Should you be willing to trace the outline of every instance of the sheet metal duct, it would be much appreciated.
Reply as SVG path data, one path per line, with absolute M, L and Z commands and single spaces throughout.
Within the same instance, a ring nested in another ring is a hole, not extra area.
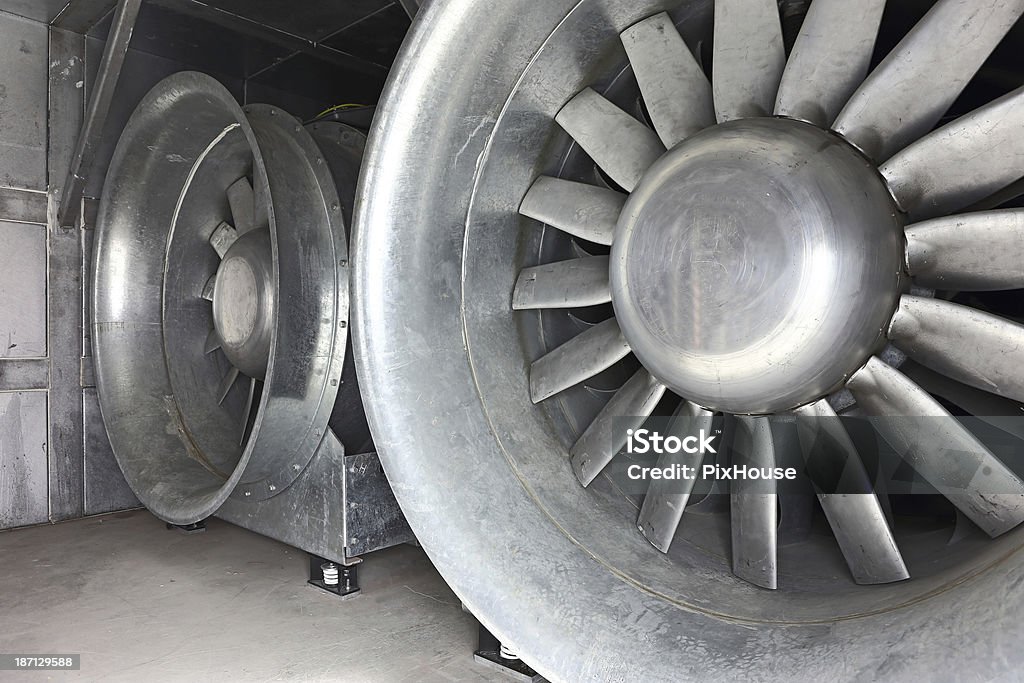
M 261 104 L 241 108 L 227 90 L 209 76 L 187 71 L 164 80 L 143 99 L 125 129 L 111 163 L 99 211 L 94 255 L 93 340 L 100 406 L 114 452 L 132 490 L 153 513 L 172 524 L 187 525 L 215 514 L 328 558 L 347 562 L 360 553 L 412 539 L 375 461 L 351 361 L 347 356 L 349 299 L 346 218 L 350 214 L 365 138 L 359 130 L 325 121 L 306 127 L 285 111 Z M 375 515 L 356 516 L 357 528 L 350 528 L 348 511 L 371 502 Z
M 1024 175 L 1020 90 L 962 111 L 964 88 L 1024 11 L 1022 2 L 942 0 L 874 60 L 884 3 L 815 1 L 787 55 L 777 3 L 767 0 L 566 0 L 489 3 L 434 0 L 420 12 L 383 100 L 367 156 L 353 242 L 356 359 L 370 420 L 389 479 L 421 542 L 447 581 L 483 624 L 550 680 L 914 680 L 1012 677 L 1021 665 L 1022 500 L 1020 443 L 994 455 L 978 436 L 994 415 L 1019 415 L 1021 326 L 989 314 L 1015 310 L 976 290 L 1020 286 L 1019 212 L 950 218 Z M 624 421 L 637 428 L 651 417 L 722 427 L 733 452 L 758 465 L 805 459 L 805 423 L 828 448 L 806 460 L 811 479 L 804 491 L 626 489 L 622 473 Z M 866 460 L 885 446 L 907 458 L 901 466 L 927 496 L 892 493 L 900 477 Z M 849 433 L 837 415 L 879 416 L 870 434 Z M 851 488 L 815 489 L 824 470 Z M 953 292 L 935 292 L 944 277 L 956 282 Z

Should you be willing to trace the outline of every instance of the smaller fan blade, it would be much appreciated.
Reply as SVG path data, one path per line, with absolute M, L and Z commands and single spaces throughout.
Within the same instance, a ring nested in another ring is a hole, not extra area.
M 775 109 L 776 115 L 794 117 L 825 128 L 830 126 L 850 97 L 864 80 L 868 72 L 886 0 L 815 0 L 808 9 L 782 78 Z
M 522 201 L 519 213 L 557 228 L 576 237 L 607 246 L 612 243 L 614 230 L 627 197 L 619 192 L 591 185 L 542 176 L 536 180 Z
M 534 362 L 531 367 L 530 376 L 531 398 L 535 404 L 601 372 L 626 356 L 630 349 L 615 318 L 610 318 L 578 335 Z
M 514 310 L 568 308 L 583 307 L 607 303 L 611 301 L 609 281 L 609 256 L 594 256 L 527 268 L 520 273 L 513 296 L 512 306 Z
M 879 433 L 918 473 L 979 527 L 994 538 L 1024 522 L 1024 483 L 935 400 L 900 372 L 874 356 L 847 383 L 863 412 L 878 417 L 873 423 Z
M 903 296 L 890 325 L 889 340 L 916 361 L 957 381 L 1018 401 L 1024 400 L 1024 377 L 1020 372 L 1022 353 L 1024 349 L 1024 326 L 962 305 L 941 300 L 912 296 Z
M 972 112 L 927 135 L 883 164 L 880 169 L 900 207 L 911 215 L 912 220 L 921 220 L 950 214 L 987 197 L 1024 176 L 1024 97 L 1024 87 Z
M 715 123 L 715 113 L 710 83 L 675 27 L 667 13 L 660 13 L 638 23 L 621 33 L 621 39 L 635 74 L 654 126 L 664 146 L 670 149 L 693 134 Z
M 777 588 L 777 541 L 778 517 L 776 488 L 773 480 L 755 480 L 747 478 L 738 478 L 730 482 L 731 493 L 730 497 L 733 573 L 744 580 L 764 588 L 773 589 Z M 775 468 L 774 442 L 769 417 L 741 417 L 736 418 L 736 437 L 733 444 L 733 465 L 761 468 Z
M 786 61 L 779 9 L 775 0 L 716 0 L 714 13 L 713 78 L 714 105 L 719 123 L 742 118 L 769 116 L 773 111 Z
M 696 478 L 675 480 L 657 479 L 652 480 L 644 499 L 637 523 L 640 530 L 650 543 L 663 552 L 667 553 L 680 523 Z M 704 409 L 689 401 L 683 401 L 677 410 L 668 430 L 663 436 L 675 436 L 681 439 L 703 432 L 711 433 L 714 413 Z M 704 456 L 699 452 L 692 455 L 682 452 L 678 454 L 662 454 L 657 464 L 657 468 L 667 468 L 675 464 L 699 467 Z
M 877 161 L 883 161 L 927 133 L 937 124 L 993 50 L 1021 15 L 1024 5 L 1019 0 L 979 3 L 968 0 L 940 0 L 881 63 L 852 97 L 835 122 L 833 128 Z M 951 169 L 949 173 L 961 173 L 962 169 Z M 854 6 L 862 3 L 858 1 L 845 3 Z
M 556 121 L 613 180 L 630 193 L 636 187 L 645 171 L 665 152 L 665 148 L 655 133 L 642 123 L 588 87 L 570 100 L 556 116 Z
M 798 433 L 809 476 L 818 488 L 817 496 L 855 581 L 860 584 L 876 584 L 894 582 L 909 578 L 909 574 L 863 464 L 851 439 L 826 399 L 796 410 Z
M 255 198 L 252 186 L 247 178 L 243 177 L 229 187 L 227 193 L 233 224 L 238 234 L 244 234 L 255 228 Z
M 238 238 L 238 233 L 234 228 L 226 223 L 221 222 L 211 235 L 209 242 L 220 258 L 223 258 L 228 250 Z
M 204 353 L 209 354 L 221 348 L 222 342 L 216 329 L 211 329 L 207 336 L 204 345 Z
M 640 369 L 613 396 L 570 450 L 572 468 L 583 486 L 588 486 L 624 446 L 627 440 L 626 429 L 639 428 L 651 414 L 664 394 L 666 387 L 653 378 L 647 371 Z
M 1024 288 L 1024 228 L 1024 210 L 1003 210 L 960 215 L 914 224 L 906 229 L 907 246 L 905 251 L 908 271 L 921 286 L 954 291 L 980 291 Z
M 216 279 L 216 273 L 209 277 L 204 286 L 201 294 L 201 298 L 212 302 L 214 298 Z
M 217 389 L 218 405 L 222 404 L 241 373 L 236 367 L 232 367 L 226 375 L 222 379 Z

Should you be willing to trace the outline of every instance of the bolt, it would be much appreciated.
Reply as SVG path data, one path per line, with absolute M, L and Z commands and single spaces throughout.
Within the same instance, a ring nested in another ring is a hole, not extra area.
M 343 267 L 347 267 L 347 260 L 345 259 L 343 259 L 339 261 L 340 266 Z
M 251 491 L 245 491 L 244 493 L 245 497 L 250 497 L 251 495 Z
M 277 488 L 275 485 L 271 484 L 269 486 L 269 490 L 273 492 L 274 490 L 275 492 Z
M 344 328 L 348 327 L 347 326 L 347 322 L 345 321 L 340 321 L 339 323 L 339 327 Z

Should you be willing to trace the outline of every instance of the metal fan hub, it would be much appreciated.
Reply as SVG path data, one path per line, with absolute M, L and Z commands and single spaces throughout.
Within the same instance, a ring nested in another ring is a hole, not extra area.
M 271 239 L 269 229 L 260 229 L 248 232 L 239 237 L 226 252 L 217 272 L 213 300 L 213 314 L 214 326 L 221 341 L 221 348 L 232 364 L 247 375 L 261 379 L 265 377 L 271 347 L 275 305 Z
M 653 375 L 684 397 L 708 408 L 743 414 L 776 413 L 814 401 L 839 387 L 881 344 L 900 292 L 902 219 L 879 173 L 856 149 L 833 134 L 795 120 L 762 118 L 730 122 L 702 131 L 663 156 L 645 174 L 627 202 L 616 228 L 611 260 L 611 286 L 616 315 L 633 352 Z

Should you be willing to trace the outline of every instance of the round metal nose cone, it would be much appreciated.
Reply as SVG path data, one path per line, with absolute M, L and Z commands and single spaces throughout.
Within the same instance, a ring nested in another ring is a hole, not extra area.
M 686 398 L 709 408 L 746 415 L 779 412 L 816 400 L 840 386 L 882 343 L 883 332 L 896 306 L 900 289 L 902 220 L 878 171 L 849 144 L 829 132 L 789 119 L 747 119 L 710 128 L 673 149 L 650 168 L 627 203 L 617 226 L 611 257 L 611 284 L 616 317 L 635 354 L 653 375 Z
M 265 376 L 269 358 L 274 320 L 274 293 L 270 233 L 265 228 L 243 234 L 231 246 L 225 254 L 217 272 L 213 297 L 213 313 L 214 325 L 221 342 L 221 348 L 233 365 L 247 375 L 260 379 Z

